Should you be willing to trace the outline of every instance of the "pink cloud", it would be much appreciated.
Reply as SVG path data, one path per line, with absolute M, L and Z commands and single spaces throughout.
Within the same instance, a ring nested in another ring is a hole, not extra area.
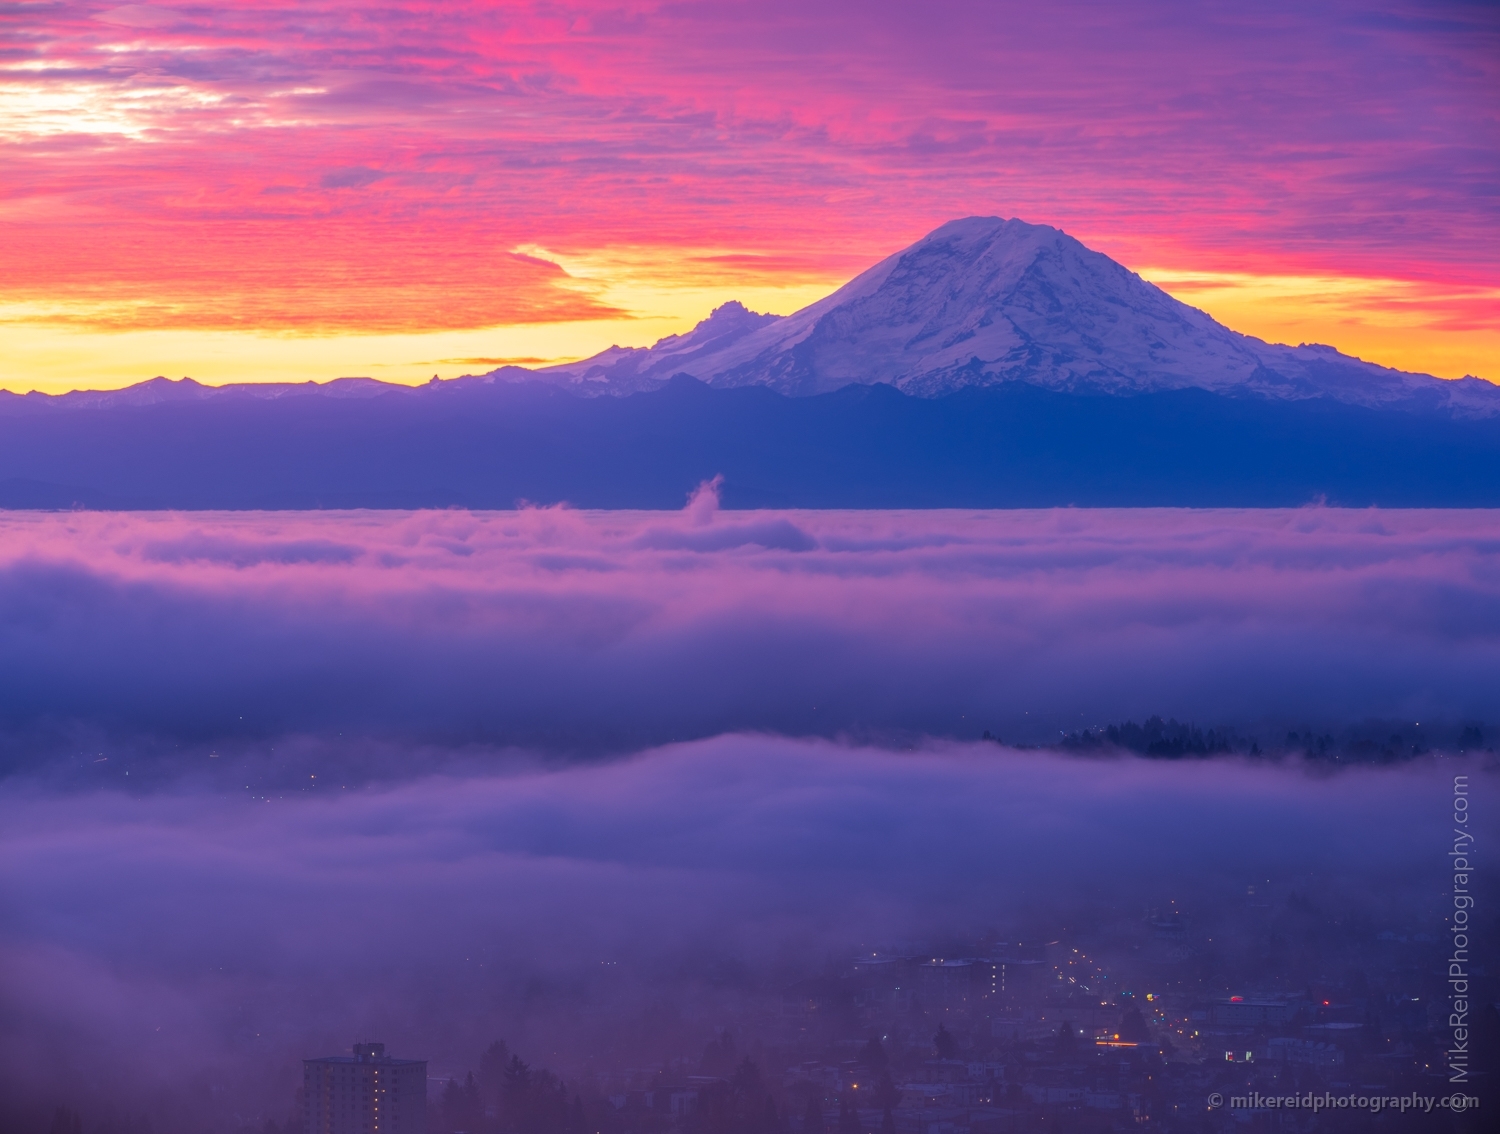
M 565 250 L 615 245 L 722 249 L 796 263 L 819 279 L 847 275 L 954 215 L 1001 213 L 1055 223 L 1127 262 L 1242 271 L 1337 272 L 1494 286 L 1493 146 L 1489 146 L 1499 30 L 1484 6 L 1344 5 L 1000 5 L 951 0 L 934 4 L 820 5 L 761 3 L 502 5 L 231 4 L 205 8 L 50 6 L 13 40 L 0 81 L 21 108 L 4 143 L 8 194 L 23 207 L 23 233 L 3 253 L 9 293 L 82 299 L 99 290 L 162 303 L 136 312 L 143 325 L 234 325 L 235 303 L 204 298 L 221 291 L 245 302 L 244 325 L 387 326 L 404 309 L 412 326 L 466 326 L 600 314 L 508 255 L 518 242 Z M 445 308 L 430 276 L 459 293 Z M 343 292 L 343 307 L 316 298 L 333 287 Z

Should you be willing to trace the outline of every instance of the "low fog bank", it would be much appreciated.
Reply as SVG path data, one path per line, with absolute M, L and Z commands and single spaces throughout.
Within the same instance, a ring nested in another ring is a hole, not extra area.
M 0 761 L 10 771 L 60 759 L 83 765 L 116 757 L 115 745 L 203 762 L 222 746 L 266 747 L 283 737 L 397 739 L 405 752 L 512 746 L 547 754 L 618 752 L 737 730 L 836 737 L 898 745 L 931 735 L 1036 744 L 1153 715 L 1280 741 L 1289 733 L 1339 737 L 1366 721 L 1382 746 L 1398 731 L 1404 748 L 1458 747 L 1464 729 L 1500 720 L 1500 531 L 1494 512 L 1349 510 L 722 513 L 708 485 L 679 513 L 585 513 L 558 507 L 503 513 L 0 514 Z
M 330 732 L 198 741 L 114 733 L 95 728 L 72 727 L 9 735 L 4 744 L 12 755 L 7 779 L 16 789 L 63 794 L 111 790 L 137 794 L 190 791 L 262 800 L 320 797 L 434 776 L 471 779 L 564 769 L 574 764 L 607 763 L 631 754 L 570 747 L 539 749 L 480 742 L 447 743 Z M 1256 765 L 1300 767 L 1310 774 L 1360 766 L 1382 766 L 1433 757 L 1494 758 L 1500 745 L 1500 727 L 1466 721 L 1363 720 L 1332 730 L 1298 729 L 1299 719 L 1265 719 L 1240 727 L 1212 727 L 1153 717 L 1069 732 L 1042 728 L 1037 744 L 1009 741 L 986 729 L 979 738 L 980 751 L 1065 755 L 1084 766 L 1142 758 L 1164 762 L 1237 760 Z M 842 746 L 879 748 L 896 754 L 923 751 L 935 743 L 976 743 L 907 730 L 850 728 L 822 738 Z M 734 735 L 781 738 L 783 734 L 745 731 Z
M 1337 511 L 719 512 L 711 485 L 675 515 L 570 511 L 175 515 L 0 514 L 0 1108 L 0 1129 L 38 1130 L 58 1104 L 83 1113 L 86 1134 L 207 1132 L 257 1131 L 290 1113 L 301 1059 L 371 1039 L 461 1076 L 492 1040 L 565 1075 L 650 1066 L 700 1051 L 722 1026 L 791 1060 L 831 1039 L 815 1029 L 789 1037 L 784 990 L 843 970 L 862 949 L 971 952 L 999 940 L 1114 951 L 1128 971 L 1154 911 L 1180 914 L 1194 952 L 1163 967 L 1204 995 L 1244 982 L 1345 980 L 1381 938 L 1405 950 L 1394 988 L 1427 987 L 1443 929 L 1449 793 L 1455 769 L 1474 778 L 1476 809 L 1491 799 L 1500 690 L 1500 533 L 1493 513 Z
M 697 1050 L 728 1025 L 747 1043 L 780 1027 L 779 995 L 792 982 L 833 972 L 862 949 L 970 948 L 982 939 L 1121 948 L 1146 944 L 1146 917 L 1170 909 L 1185 918 L 1221 991 L 1295 972 L 1338 973 L 1335 932 L 1368 949 L 1381 932 L 1429 942 L 1435 972 L 1446 924 L 1452 774 L 1471 775 L 1476 813 L 1495 801 L 1493 759 L 1428 757 L 1393 766 L 1330 771 L 1293 762 L 1098 760 L 977 745 L 931 744 L 909 753 L 762 736 L 724 736 L 591 765 L 517 767 L 508 775 L 429 776 L 376 787 L 333 787 L 281 797 L 177 786 L 147 793 L 54 791 L 17 777 L 0 786 L 0 1054 L 9 1129 L 30 1129 L 60 1104 L 82 1111 L 90 1132 L 110 1115 L 150 1115 L 153 1133 L 254 1128 L 291 1111 L 302 1057 L 346 1051 L 353 1040 L 382 1039 L 393 1053 L 430 1059 L 434 1075 L 463 1074 L 492 1039 L 566 1075 L 639 1066 Z M 1271 932 L 1254 900 L 1297 915 Z M 1492 872 L 1495 857 L 1481 838 L 1482 871 Z

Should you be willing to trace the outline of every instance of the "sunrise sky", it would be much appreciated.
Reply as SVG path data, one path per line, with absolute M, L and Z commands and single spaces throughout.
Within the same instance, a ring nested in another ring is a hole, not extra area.
M 993 0 L 378 4 L 312 0 L 142 6 L 19 0 L 0 13 L 0 386 L 15 390 L 120 386 L 160 373 L 212 381 L 327 379 L 353 373 L 406 382 L 581 357 L 614 343 L 641 345 L 686 328 L 728 298 L 785 314 L 952 217 L 989 213 L 1056 225 L 1237 329 L 1280 342 L 1321 341 L 1381 363 L 1448 376 L 1500 374 L 1500 9 L 1485 3 L 1006 3 Z

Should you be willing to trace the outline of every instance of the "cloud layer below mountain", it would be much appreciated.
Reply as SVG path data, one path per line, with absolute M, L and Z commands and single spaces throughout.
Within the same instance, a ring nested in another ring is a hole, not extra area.
M 111 737 L 156 738 L 183 759 L 205 757 L 212 744 L 279 736 L 379 736 L 435 744 L 513 744 L 559 752 L 614 750 L 745 729 L 797 734 L 1002 736 L 1034 743 L 1075 728 L 1157 713 L 1213 725 L 1336 728 L 1368 718 L 1455 721 L 1500 718 L 1500 532 L 1487 512 L 1065 510 L 1003 513 L 719 513 L 707 493 L 681 513 L 587 513 L 558 508 L 504 513 L 193 514 L 7 514 L 0 521 L 0 715 L 7 731 L 81 749 Z

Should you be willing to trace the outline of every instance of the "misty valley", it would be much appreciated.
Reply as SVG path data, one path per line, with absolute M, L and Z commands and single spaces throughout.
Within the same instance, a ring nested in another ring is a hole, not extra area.
M 709 482 L 678 512 L 595 512 L 555 506 L 501 512 L 9 513 L 0 518 L 1 889 L 6 898 L 0 1011 L 15 1035 L 5 1122 L 65 1134 L 286 1134 L 365 1117 L 401 1134 L 992 1134 L 1034 1130 L 1198 1130 L 1261 1109 L 1251 1097 L 1298 1098 L 1295 1130 L 1441 1129 L 1454 1115 L 1449 1023 L 1455 784 L 1478 812 L 1494 794 L 1500 581 L 1486 512 L 1376 510 L 723 511 Z M 1474 963 L 1473 1043 L 1494 1045 L 1493 976 Z M 1388 1100 L 1381 1111 L 1338 1109 L 1342 1097 Z M 1482 838 L 1462 852 L 1489 871 L 1494 853 Z
M 222 0 L 18 0 L 0 5 L 0 1134 L 1477 1134 L 1500 1129 L 1500 902 L 1500 97 L 1500 4 L 1492 0 L 1053 0 Z

